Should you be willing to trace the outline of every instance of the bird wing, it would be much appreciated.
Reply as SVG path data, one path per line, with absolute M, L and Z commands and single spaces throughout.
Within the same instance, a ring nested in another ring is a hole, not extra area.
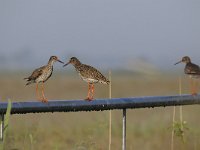
M 196 74 L 200 75 L 200 67 L 198 65 L 191 63 L 189 64 L 187 64 L 185 68 L 185 73 L 188 74 Z
M 42 66 L 42 67 L 35 69 L 32 73 L 30 77 L 27 78 L 30 80 L 34 80 L 38 78 L 43 72 L 43 71 L 46 66 Z
M 87 65 L 84 64 L 81 68 L 80 66 L 81 71 L 80 72 L 81 75 L 87 78 L 95 79 L 96 80 L 100 82 L 102 82 L 100 81 L 104 82 L 108 83 L 109 81 L 102 75 L 100 71 L 99 71 L 95 68 L 91 66 Z

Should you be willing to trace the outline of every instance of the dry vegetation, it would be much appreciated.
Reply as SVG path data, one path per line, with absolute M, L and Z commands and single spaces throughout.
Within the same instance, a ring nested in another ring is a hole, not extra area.
M 109 114 L 108 110 L 103 112 L 87 112 L 65 113 L 51 113 L 41 114 L 15 115 L 11 116 L 10 124 L 8 134 L 6 141 L 6 150 L 104 150 L 108 149 L 108 120 Z M 142 109 L 132 110 L 128 110 L 127 117 L 127 150 L 170 150 L 171 132 L 169 128 L 172 124 L 172 107 L 166 108 Z M 174 95 L 178 94 L 178 75 L 153 75 L 149 76 L 129 74 L 130 75 L 122 74 L 112 73 L 112 97 L 126 97 L 145 96 L 168 95 Z M 86 97 L 87 91 L 87 84 L 80 80 L 77 74 L 63 73 L 54 72 L 53 76 L 46 84 L 46 96 L 50 99 L 82 99 Z M 0 95 L 1 101 L 6 101 L 9 97 L 13 101 L 20 101 L 35 100 L 35 85 L 31 85 L 27 88 L 22 78 L 30 74 L 21 72 L 17 74 L 13 73 L 6 74 L 2 74 L 0 80 Z M 185 133 L 186 143 L 182 143 L 179 137 L 175 137 L 175 149 L 186 150 L 196 150 L 200 149 L 200 133 L 199 106 L 183 106 L 183 116 L 187 123 L 190 129 Z M 114 110 L 112 117 L 112 150 L 121 150 L 121 129 L 122 125 L 121 110 Z M 104 98 L 108 97 L 108 86 L 104 85 L 96 85 L 96 89 L 95 98 Z M 188 93 L 187 77 L 184 77 L 183 88 L 183 93 Z

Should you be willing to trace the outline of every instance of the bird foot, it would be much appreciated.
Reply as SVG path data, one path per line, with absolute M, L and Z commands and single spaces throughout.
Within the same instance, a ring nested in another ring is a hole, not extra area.
M 48 103 L 48 100 L 46 98 L 43 98 L 39 99 L 42 103 Z
M 88 101 L 92 101 L 94 99 L 89 97 L 88 97 L 84 100 Z
M 199 94 L 195 93 L 192 93 L 192 96 L 197 96 Z

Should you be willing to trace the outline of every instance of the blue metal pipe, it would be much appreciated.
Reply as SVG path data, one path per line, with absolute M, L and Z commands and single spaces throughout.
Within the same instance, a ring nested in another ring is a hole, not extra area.
M 31 113 L 52 112 L 65 112 L 86 111 L 101 111 L 105 110 L 122 109 L 127 109 L 144 108 L 163 107 L 167 106 L 184 105 L 200 104 L 200 95 L 195 96 L 187 95 L 184 95 L 180 96 L 167 96 L 145 97 L 138 97 L 124 98 L 102 99 L 97 99 L 90 102 L 83 100 L 51 100 L 47 103 L 42 103 L 37 101 L 17 102 L 12 102 L 12 107 L 11 114 L 22 114 Z M 3 114 L 2 115 L 6 113 L 7 106 L 7 102 L 0 102 L 0 114 Z

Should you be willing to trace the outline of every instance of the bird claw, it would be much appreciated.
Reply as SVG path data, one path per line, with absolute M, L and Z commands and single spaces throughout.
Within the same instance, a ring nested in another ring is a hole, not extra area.
M 197 96 L 199 94 L 195 93 L 192 93 L 192 96 Z
M 43 98 L 42 101 L 44 103 L 48 103 L 48 100 Z
M 85 100 L 88 101 L 92 101 L 94 99 L 92 98 L 87 97 Z
M 41 101 L 43 103 L 48 103 L 48 100 L 45 98 L 40 98 L 39 101 Z

